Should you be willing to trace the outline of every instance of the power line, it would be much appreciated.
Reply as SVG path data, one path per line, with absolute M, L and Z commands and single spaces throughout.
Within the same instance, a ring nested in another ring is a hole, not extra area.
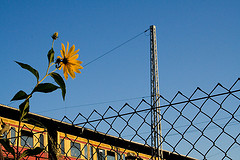
M 141 35 L 146 33 L 149 29 L 146 29 L 146 30 L 136 35 L 122 43 L 113 48 L 105 53 L 94 59 L 82 66 L 85 67 L 94 62 L 103 57 L 124 45 L 140 36 Z M 66 109 L 73 108 L 81 107 L 85 106 L 94 105 L 108 103 L 113 102 L 117 102 L 121 101 L 130 100 L 149 97 L 151 96 L 144 96 L 142 97 L 138 97 L 126 99 L 117 100 L 102 102 L 94 103 L 90 104 L 80 105 L 68 107 L 67 108 L 65 107 L 60 108 L 56 109 L 49 110 L 38 112 L 36 113 L 40 113 L 53 111 Z M 13 103 L 14 103 L 16 102 L 12 102 L 7 105 L 9 105 Z
M 140 33 L 124 42 L 113 48 L 105 53 L 94 59 L 82 66 L 85 67 L 90 64 L 105 56 L 115 50 L 126 44 L 131 41 L 135 39 L 141 35 L 147 32 L 149 29 L 145 30 L 145 31 Z
M 190 125 L 180 125 L 182 126 L 177 126 L 170 128 L 163 129 L 163 131 L 168 131 L 174 128 L 177 129 L 183 128 L 183 127 L 185 128 L 189 126 Z M 233 118 L 230 116 L 227 117 L 225 117 L 219 118 L 213 121 L 215 121 L 215 122 L 224 120 L 225 119 Z M 238 122 L 230 122 L 229 124 L 228 122 L 228 127 L 231 126 L 240 125 Z M 196 128 L 195 130 L 191 129 L 193 130 L 189 130 L 183 135 L 186 135 L 193 132 L 198 132 L 198 131 Z M 215 126 L 208 127 L 206 130 L 209 130 L 218 129 L 219 127 L 215 125 Z M 194 124 L 195 126 L 198 125 L 210 122 L 208 121 L 200 121 L 202 122 L 198 122 Z M 168 134 L 168 136 L 172 136 L 181 135 L 180 133 L 171 133 L 173 134 Z M 141 135 L 144 134 L 150 134 L 150 131 L 145 131 L 143 132 L 138 133 Z M 131 137 L 135 135 L 136 134 L 126 134 L 128 135 L 124 135 L 124 137 Z M 235 116 L 235 117 L 239 117 L 240 115 L 240 114 L 236 115 Z M 221 125 L 225 125 L 225 123 L 220 123 L 222 124 L 218 124 Z
M 35 113 L 37 114 L 41 113 L 54 111 L 66 109 L 76 108 L 88 106 L 95 105 L 110 103 L 116 102 L 127 101 L 136 99 L 140 99 L 140 98 L 142 99 L 150 97 L 151 96 L 143 96 L 141 97 L 137 97 L 125 99 L 114 100 L 110 101 L 99 102 L 87 104 L 78 105 L 74 106 L 67 107 L 57 108 L 49 110 L 48 110 L 37 112 Z

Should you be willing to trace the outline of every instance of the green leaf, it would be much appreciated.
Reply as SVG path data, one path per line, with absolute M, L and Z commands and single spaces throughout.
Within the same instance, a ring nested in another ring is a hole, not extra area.
M 33 149 L 28 149 L 24 151 L 21 155 L 19 159 L 20 159 L 27 156 L 34 156 L 39 154 L 44 150 L 42 149 L 43 148 L 37 147 Z
M 11 101 L 18 100 L 26 99 L 28 96 L 24 91 L 20 90 L 11 100 Z
M 24 117 L 28 114 L 29 110 L 29 100 L 25 100 L 22 104 L 19 105 L 20 115 L 20 121 L 22 121 Z
M 54 48 L 51 48 L 48 53 L 47 55 L 49 63 L 49 64 L 53 62 L 54 60 L 54 53 L 55 53 L 53 49 Z
M 53 72 L 54 73 L 50 73 L 50 75 L 60 87 L 62 91 L 62 95 L 64 101 L 65 100 L 66 90 L 66 86 L 64 81 L 62 77 L 57 73 Z
M 13 147 L 10 146 L 10 142 L 9 139 L 0 139 L 0 142 L 4 148 L 14 156 L 14 160 L 15 158 L 15 149 L 14 151 Z
M 20 65 L 23 69 L 27 69 L 29 71 L 34 74 L 37 79 L 38 82 L 39 78 L 39 74 L 38 71 L 30 66 L 30 65 L 15 61 L 16 63 Z
M 33 92 L 41 92 L 48 93 L 54 91 L 59 88 L 59 87 L 53 84 L 49 83 L 43 83 L 39 84 L 36 88 L 34 88 Z

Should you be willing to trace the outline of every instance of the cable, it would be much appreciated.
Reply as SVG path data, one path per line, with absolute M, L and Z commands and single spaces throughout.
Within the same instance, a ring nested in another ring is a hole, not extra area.
M 151 96 L 144 96 L 140 97 L 137 97 L 125 99 L 116 100 L 101 102 L 94 103 L 88 104 L 76 105 L 78 106 L 63 107 L 61 108 L 48 110 L 37 112 L 35 113 L 37 114 L 41 113 L 54 111 L 59 110 L 74 108 L 84 107 L 87 106 L 96 105 L 108 103 L 118 102 L 123 101 L 127 101 L 136 99 L 140 99 L 140 98 L 142 99 L 150 97 Z
M 145 30 L 144 32 L 142 32 L 135 36 L 131 38 L 117 46 L 103 54 L 89 62 L 82 66 L 85 67 L 90 64 L 105 56 L 115 50 L 119 48 L 129 42 L 135 39 L 141 35 L 147 32 L 149 29 Z
M 117 46 L 107 52 L 92 60 L 84 65 L 82 66 L 85 67 L 94 62 L 110 53 L 115 50 L 119 48 L 129 42 L 135 39 L 141 35 L 146 33 L 149 29 L 148 29 L 144 31 L 131 38 Z M 111 102 L 115 102 L 127 100 L 138 99 L 140 98 L 138 97 L 135 98 L 125 99 L 112 101 L 102 102 L 90 104 L 82 105 L 74 106 L 70 107 L 66 107 L 66 106 L 63 108 L 49 110 L 38 112 L 36 113 L 41 113 L 46 112 L 60 110 L 65 109 L 65 110 L 69 108 L 75 108 L 81 106 L 86 106 L 91 105 L 102 104 Z M 149 96 L 144 96 L 142 97 L 141 98 L 147 97 L 151 97 Z M 16 102 L 12 102 L 7 105 L 9 105 L 13 103 L 14 103 Z

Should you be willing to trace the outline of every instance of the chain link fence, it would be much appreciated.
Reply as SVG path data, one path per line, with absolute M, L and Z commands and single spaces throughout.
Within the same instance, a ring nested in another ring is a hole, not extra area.
M 209 93 L 198 87 L 189 97 L 179 91 L 170 101 L 162 96 L 159 97 L 161 104 L 159 107 L 161 111 L 160 116 L 162 132 L 161 138 L 162 140 L 161 144 L 164 151 L 163 155 L 164 159 L 170 159 L 169 155 L 179 156 L 174 159 L 191 159 L 216 160 L 222 159 L 225 160 L 234 160 L 239 159 L 240 139 L 240 89 L 239 82 L 239 78 L 231 87 L 227 88 L 218 83 Z M 71 120 L 66 116 L 52 128 L 58 132 L 58 138 L 48 138 L 47 143 L 42 143 L 41 135 L 47 134 L 50 130 L 44 130 L 36 132 L 35 126 L 28 129 L 32 135 L 28 133 L 21 137 L 23 145 L 22 149 L 36 145 L 45 148 L 44 152 L 34 159 L 47 159 L 50 149 L 54 151 L 55 157 L 49 159 L 95 159 L 99 160 L 108 159 L 116 160 L 125 159 L 152 159 L 151 154 L 151 104 L 143 99 L 135 107 L 127 103 L 118 110 L 110 106 L 105 112 L 101 113 L 95 110 L 88 116 L 79 113 L 75 119 Z M 8 136 L 12 144 L 16 143 L 16 137 L 12 136 Z M 36 140 L 34 144 L 29 144 L 29 136 Z M 3 150 L 6 157 L 11 157 L 10 154 Z M 55 148 L 49 146 L 51 140 L 51 144 L 56 144 Z M 12 132 L 17 132 L 11 129 L 8 135 L 12 135 Z M 73 129 L 62 126 L 67 125 Z M 64 124 L 59 127 L 60 123 Z M 4 117 L 3 113 L 0 117 Z M 90 136 L 92 138 L 85 138 Z
M 160 95 L 161 124 L 162 132 L 161 136 L 163 149 L 171 152 L 196 158 L 197 159 L 238 159 L 240 146 L 240 101 L 239 78 L 229 89 L 219 83 L 208 93 L 198 87 L 189 97 L 180 92 L 175 95 L 173 99 L 169 100 Z M 87 117 L 79 113 L 75 119 L 71 121 L 66 117 L 62 118 L 73 124 L 88 128 L 128 140 L 141 143 L 148 146 L 151 146 L 151 105 L 143 99 L 136 107 L 134 107 L 126 103 L 120 110 L 116 110 L 112 107 L 110 107 L 102 114 L 95 110 Z

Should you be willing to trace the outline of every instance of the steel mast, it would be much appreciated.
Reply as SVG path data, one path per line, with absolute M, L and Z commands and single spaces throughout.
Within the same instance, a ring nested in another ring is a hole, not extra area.
M 151 144 L 153 148 L 153 156 L 152 158 L 156 160 L 163 160 L 162 143 L 162 138 L 161 123 L 160 104 L 159 84 L 158 64 L 157 51 L 156 29 L 156 27 L 157 26 L 153 25 L 151 26 L 150 27 L 150 68 L 151 88 L 151 136 Z

